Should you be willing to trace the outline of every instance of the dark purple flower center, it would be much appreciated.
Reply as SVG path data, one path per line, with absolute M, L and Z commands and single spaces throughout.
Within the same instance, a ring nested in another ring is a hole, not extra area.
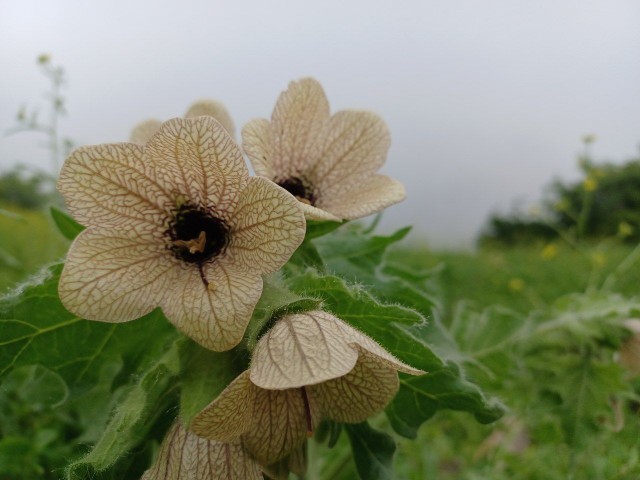
M 202 265 L 224 251 L 229 241 L 229 229 L 225 222 L 204 209 L 184 204 L 177 212 L 167 233 L 171 240 L 170 249 L 175 257 L 186 262 Z
M 313 190 L 308 182 L 298 177 L 292 177 L 287 179 L 276 181 L 278 185 L 286 190 L 299 200 L 310 205 L 315 205 L 316 199 Z

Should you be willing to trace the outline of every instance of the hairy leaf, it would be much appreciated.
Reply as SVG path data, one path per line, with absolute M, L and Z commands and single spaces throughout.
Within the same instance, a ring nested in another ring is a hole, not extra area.
M 173 344 L 160 358 L 148 365 L 129 389 L 116 409 L 103 434 L 89 454 L 71 464 L 66 472 L 69 480 L 88 478 L 88 472 L 103 471 L 115 464 L 118 460 L 146 438 L 148 433 L 170 404 L 168 393 L 174 386 L 174 379 L 179 373 L 179 348 L 177 344 Z
M 126 367 L 123 375 L 131 372 L 144 359 L 150 357 L 177 334 L 173 328 L 158 309 L 142 318 L 131 322 L 116 324 L 87 321 L 73 315 L 62 306 L 57 294 L 57 285 L 62 265 L 54 265 L 43 270 L 39 276 L 10 295 L 0 299 L 0 378 L 14 368 L 25 365 L 42 364 L 62 377 L 73 393 L 88 389 L 99 381 L 101 365 L 106 362 L 124 358 Z

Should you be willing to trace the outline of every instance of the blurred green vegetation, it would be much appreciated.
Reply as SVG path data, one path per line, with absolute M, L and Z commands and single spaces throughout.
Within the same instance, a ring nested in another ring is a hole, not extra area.
M 463 301 L 481 309 L 494 305 L 502 305 L 523 313 L 539 308 L 546 308 L 559 298 L 570 293 L 583 292 L 600 288 L 609 279 L 610 284 L 614 283 L 616 291 L 628 295 L 637 295 L 640 282 L 640 270 L 636 264 L 626 268 L 620 264 L 632 254 L 636 247 L 614 240 L 606 242 L 591 243 L 577 249 L 558 241 L 515 246 L 506 248 L 497 246 L 481 248 L 476 251 L 435 251 L 425 248 L 404 249 L 393 254 L 396 260 L 415 266 L 439 269 L 439 284 L 445 308 L 445 319 L 450 318 L 458 303 Z M 624 275 L 612 275 L 617 271 Z
M 41 266 L 62 257 L 65 253 L 69 243 L 57 230 L 49 216 L 43 212 L 0 203 L 0 293 L 4 293 L 19 282 L 23 281 L 30 275 L 37 273 Z
M 636 297 L 640 277 L 639 250 L 614 236 L 605 241 L 570 245 L 559 241 L 507 248 L 482 248 L 475 252 L 440 252 L 418 247 L 400 247 L 391 254 L 392 261 L 412 269 L 429 269 L 441 304 L 439 316 L 464 358 L 468 374 L 484 389 L 499 396 L 510 409 L 506 417 L 494 425 L 481 425 L 464 413 L 440 412 L 420 429 L 416 440 L 399 439 L 394 468 L 398 479 L 420 480 L 424 478 L 473 480 L 486 479 L 636 479 L 640 474 L 640 451 L 637 381 L 627 378 L 615 359 L 621 341 L 620 322 L 630 316 L 640 316 L 640 301 Z M 80 407 L 68 403 L 56 406 L 65 393 L 50 371 L 19 370 L 1 385 L 0 478 L 62 478 L 64 466 L 85 448 L 77 441 L 94 439 L 84 429 Z M 37 270 L 39 266 L 62 256 L 69 243 L 57 231 L 46 213 L 5 206 L 0 214 L 0 238 L 5 257 L 0 264 L 2 286 L 4 290 Z M 320 478 L 351 479 L 355 474 L 348 442 L 344 432 L 334 449 L 314 444 L 310 458 L 319 463 Z M 35 378 L 40 378 L 53 401 L 32 401 L 29 392 Z M 373 427 L 391 431 L 383 415 L 372 422 Z M 82 409 L 96 403 L 92 396 Z M 109 405 L 102 406 L 106 416 Z M 574 398 L 573 392 L 584 392 Z
M 596 240 L 605 238 L 618 237 L 630 244 L 640 242 L 640 158 L 634 158 L 621 163 L 597 163 L 588 154 L 587 144 L 584 153 L 579 159 L 578 164 L 582 177 L 576 182 L 565 182 L 556 180 L 550 184 L 540 205 L 527 211 L 516 210 L 507 214 L 492 214 L 478 240 L 480 245 L 514 245 L 553 240 L 560 238 L 573 242 L 586 239 Z

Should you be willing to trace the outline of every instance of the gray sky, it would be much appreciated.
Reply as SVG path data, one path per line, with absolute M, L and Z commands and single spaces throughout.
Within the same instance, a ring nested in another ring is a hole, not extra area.
M 68 79 L 68 114 L 60 129 L 79 144 L 123 141 L 137 122 L 150 117 L 165 119 L 182 114 L 195 99 L 214 98 L 224 101 L 239 128 L 251 118 L 269 116 L 278 95 L 292 79 L 314 75 L 325 87 L 333 110 L 356 108 L 376 111 L 389 123 L 393 141 L 385 171 L 407 185 L 408 200 L 386 212 L 387 227 L 411 224 L 434 245 L 459 245 L 470 242 L 493 208 L 506 208 L 518 199 L 535 200 L 553 177 L 574 178 L 581 135 L 594 132 L 599 138 L 592 151 L 596 157 L 623 160 L 636 154 L 640 136 L 640 3 L 636 0 L 474 0 L 424 1 L 326 0 L 320 1 L 144 1 L 0 0 L 0 132 L 10 127 L 20 104 L 42 105 L 41 91 L 48 85 L 35 66 L 35 57 L 45 51 L 66 68 Z M 34 146 L 36 136 L 24 134 L 0 139 L 0 169 L 19 161 L 49 169 L 47 152 Z

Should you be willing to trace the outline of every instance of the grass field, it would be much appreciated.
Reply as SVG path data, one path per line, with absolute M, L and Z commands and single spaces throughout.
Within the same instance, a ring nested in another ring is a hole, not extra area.
M 396 460 L 397 478 L 415 480 L 430 478 L 450 480 L 511 479 L 640 479 L 639 437 L 637 433 L 640 424 L 632 396 L 603 393 L 605 418 L 610 399 L 612 412 L 624 419 L 621 425 L 610 426 L 607 419 L 592 418 L 586 413 L 577 419 L 590 424 L 588 432 L 579 442 L 562 434 L 568 408 L 573 409 L 571 399 L 557 397 L 553 383 L 576 368 L 570 361 L 587 358 L 582 348 L 593 339 L 573 345 L 573 337 L 563 337 L 563 345 L 552 347 L 519 343 L 505 348 L 509 353 L 487 361 L 512 363 L 519 368 L 508 373 L 509 381 L 485 374 L 471 365 L 469 373 L 487 391 L 498 396 L 510 411 L 498 424 L 483 426 L 469 415 L 452 412 L 439 413 L 422 427 L 416 441 L 400 439 Z M 622 297 L 606 307 L 635 298 L 640 285 L 640 272 L 635 249 L 612 240 L 574 248 L 563 245 L 538 245 L 505 249 L 486 249 L 475 252 L 439 252 L 417 247 L 396 249 L 392 254 L 395 260 L 412 266 L 433 269 L 442 304 L 442 322 L 449 326 L 458 321 L 462 311 L 469 322 L 483 321 L 482 312 L 495 312 L 518 323 L 531 318 L 535 322 L 552 322 L 560 308 L 564 314 L 571 314 L 571 307 L 558 307 L 567 295 L 578 293 L 597 300 Z M 10 213 L 0 215 L 0 292 L 5 292 L 46 264 L 63 256 L 69 243 L 58 232 L 47 214 L 2 207 Z M 331 455 L 339 457 L 329 478 L 342 479 L 354 478 L 345 435 Z M 584 382 L 579 385 L 599 389 L 600 368 L 608 367 L 599 356 L 597 362 L 585 361 L 585 375 L 594 375 L 594 383 Z M 597 355 L 601 346 L 588 347 L 587 355 Z M 376 426 L 385 427 L 385 418 L 373 419 Z M 602 407 L 595 393 L 587 399 Z M 528 390 L 527 382 L 542 384 Z M 563 362 L 569 362 L 568 370 L 562 370 Z M 578 327 L 584 317 L 576 317 Z M 545 362 L 554 365 L 546 369 Z M 486 331 L 499 336 L 500 332 Z

